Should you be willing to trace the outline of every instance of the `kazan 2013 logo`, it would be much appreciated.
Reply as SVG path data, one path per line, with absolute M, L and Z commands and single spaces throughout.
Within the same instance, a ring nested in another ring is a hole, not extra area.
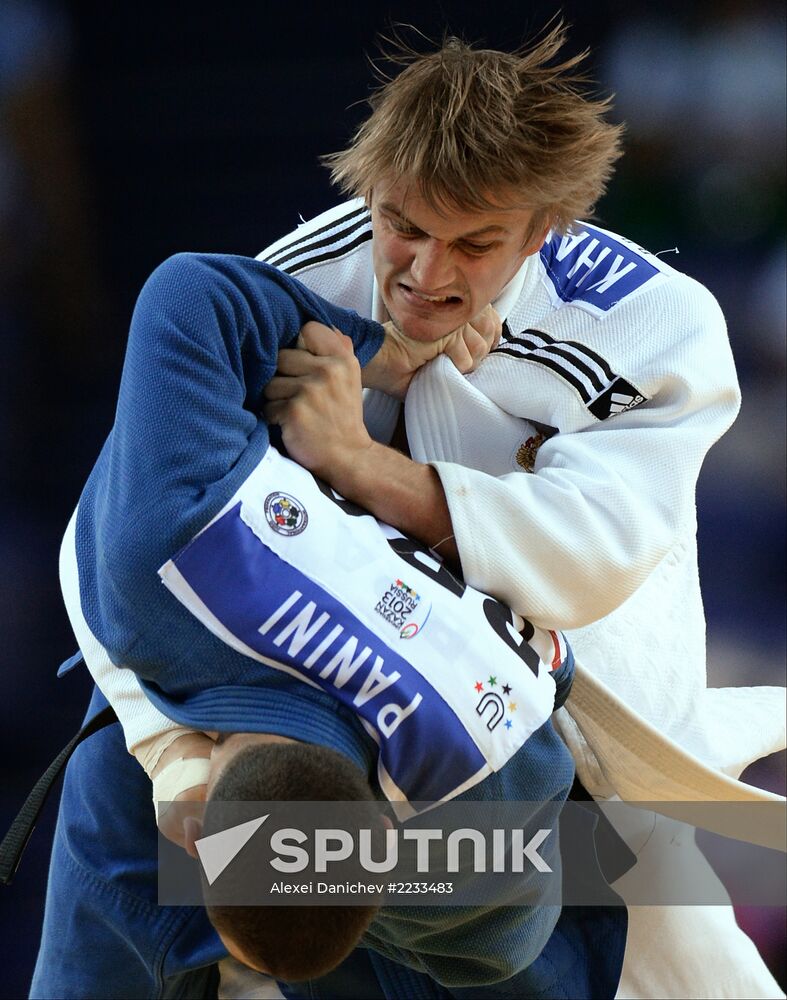
M 297 535 L 304 531 L 308 523 L 308 515 L 301 503 L 296 498 L 280 492 L 269 494 L 264 501 L 264 510 L 267 521 L 273 530 L 282 535 L 291 536 Z
M 431 612 L 431 603 L 422 608 L 417 621 L 412 618 L 421 601 L 421 596 L 408 586 L 404 581 L 397 579 L 391 583 L 375 607 L 375 611 L 397 630 L 401 639 L 411 639 L 424 628 Z

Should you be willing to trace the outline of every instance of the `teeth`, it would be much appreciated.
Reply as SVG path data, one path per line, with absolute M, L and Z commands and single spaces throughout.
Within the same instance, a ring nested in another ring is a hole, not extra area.
M 423 300 L 431 302 L 444 302 L 448 300 L 449 296 L 430 296 L 416 291 L 411 289 L 414 295 L 418 297 Z

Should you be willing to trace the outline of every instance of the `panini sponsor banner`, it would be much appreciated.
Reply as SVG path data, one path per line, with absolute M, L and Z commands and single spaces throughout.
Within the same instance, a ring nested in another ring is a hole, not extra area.
M 379 781 L 387 797 L 407 816 L 411 800 L 440 802 L 452 798 L 499 770 L 552 715 L 555 695 L 553 672 L 574 663 L 569 647 L 561 635 L 536 628 L 496 600 L 464 584 L 433 553 L 334 493 L 331 489 L 272 448 L 221 513 L 159 572 L 163 581 L 177 599 L 222 641 L 249 657 L 248 684 L 265 681 L 254 669 L 254 660 L 283 671 L 334 696 L 357 716 L 380 747 Z

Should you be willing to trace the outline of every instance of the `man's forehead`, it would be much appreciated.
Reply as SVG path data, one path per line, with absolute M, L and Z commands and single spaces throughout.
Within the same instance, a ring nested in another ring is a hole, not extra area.
M 372 191 L 372 206 L 389 214 L 398 216 L 418 228 L 431 233 L 435 230 L 450 233 L 454 238 L 458 236 L 469 237 L 504 235 L 519 232 L 523 224 L 527 224 L 533 213 L 518 204 L 513 204 L 504 196 L 490 198 L 495 207 L 488 209 L 466 209 L 444 205 L 438 209 L 430 204 L 413 182 L 378 183 Z
M 479 224 L 477 228 L 461 232 L 465 236 L 471 236 L 492 235 L 496 233 L 506 233 L 511 232 L 509 228 L 499 223 L 488 223 L 482 216 L 476 220 Z M 406 206 L 398 206 L 393 202 L 383 200 L 379 206 L 382 211 L 397 215 L 409 222 L 416 222 L 408 213 Z M 446 227 L 458 226 L 463 221 L 468 217 L 460 213 L 453 214 L 447 213 L 441 213 L 439 217 Z

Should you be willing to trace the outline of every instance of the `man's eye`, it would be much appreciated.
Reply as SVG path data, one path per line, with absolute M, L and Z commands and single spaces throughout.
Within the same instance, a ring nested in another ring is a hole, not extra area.
M 472 255 L 482 255 L 490 251 L 495 245 L 494 243 L 480 244 L 466 243 L 462 245 L 462 249 L 466 252 Z
M 390 220 L 390 224 L 396 233 L 406 238 L 413 238 L 418 235 L 418 231 L 409 226 L 405 223 L 399 222 L 395 220 Z

